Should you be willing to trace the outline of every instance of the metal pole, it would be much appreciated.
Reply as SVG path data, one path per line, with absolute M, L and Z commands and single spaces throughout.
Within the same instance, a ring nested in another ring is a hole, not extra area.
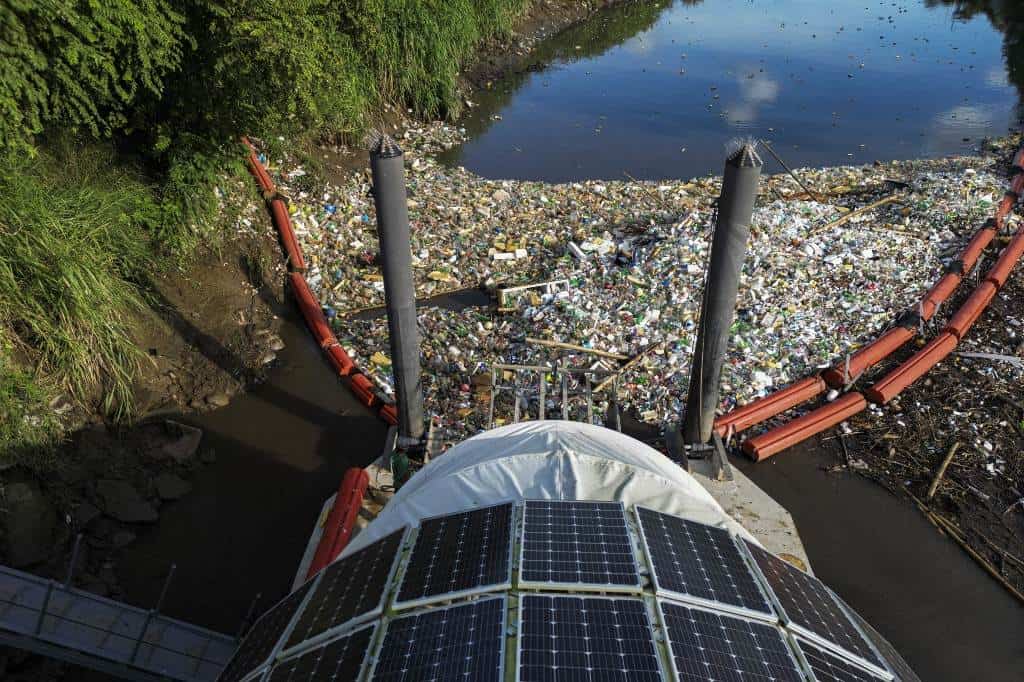
M 70 588 L 76 566 L 83 534 L 79 533 L 76 537 L 64 584 L 64 588 Z
M 370 156 L 384 283 L 399 426 L 398 448 L 405 448 L 420 443 L 424 435 L 424 416 L 420 362 L 420 353 L 411 258 L 411 244 L 404 173 L 403 152 L 389 136 L 383 134 L 370 150 Z
M 743 264 L 762 163 L 752 143 L 746 143 L 726 159 L 722 188 L 718 204 L 718 216 L 711 247 L 710 262 L 703 299 L 700 324 L 693 358 L 685 417 L 685 440 L 691 444 L 704 444 L 710 442 L 715 412 L 719 399 L 720 377 L 734 313 L 741 269 Z

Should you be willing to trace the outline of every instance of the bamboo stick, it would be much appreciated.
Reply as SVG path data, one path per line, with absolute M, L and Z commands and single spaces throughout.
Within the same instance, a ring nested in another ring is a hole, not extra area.
M 530 337 L 526 337 L 526 343 L 531 344 L 591 354 L 601 357 L 622 361 L 629 360 L 629 356 L 609 352 L 577 345 L 549 340 Z
M 932 482 L 929 487 L 926 496 L 926 501 L 930 501 L 934 496 L 941 481 L 944 476 L 949 465 L 960 446 L 959 440 L 949 448 L 934 477 Z
M 861 215 L 869 211 L 889 203 L 897 201 L 902 197 L 898 194 L 894 194 L 860 208 L 849 212 L 837 219 L 812 231 L 808 236 L 814 236 L 821 233 L 844 224 L 854 217 Z

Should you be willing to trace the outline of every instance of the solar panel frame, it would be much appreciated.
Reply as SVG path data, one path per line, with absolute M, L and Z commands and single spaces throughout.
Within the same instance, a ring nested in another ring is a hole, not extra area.
M 576 592 L 574 591 L 607 593 L 642 594 L 643 584 L 634 534 L 630 530 L 629 521 L 625 507 L 621 501 L 551 500 L 523 500 L 521 526 L 519 534 L 518 569 L 517 584 L 518 588 Z M 623 584 L 530 580 L 523 577 L 524 571 L 528 517 L 528 506 L 530 502 L 575 504 L 580 505 L 601 505 L 616 504 L 621 512 L 633 569 L 637 578 L 635 584 Z
M 804 574 L 820 583 L 839 611 L 846 617 L 846 621 L 881 663 L 881 665 L 873 663 L 810 629 L 810 628 L 793 621 L 757 561 L 747 541 L 736 538 L 737 543 L 747 558 L 751 567 L 756 573 L 767 589 L 775 607 L 778 611 L 785 628 L 794 635 L 799 636 L 815 645 L 828 651 L 883 680 L 892 680 L 893 676 L 885 667 L 884 658 L 854 618 L 850 616 L 841 601 L 835 593 L 813 575 Z M 758 548 L 779 561 L 784 561 L 762 548 Z M 790 567 L 794 570 L 805 573 L 794 567 Z
M 321 643 L 349 630 L 355 631 L 359 626 L 379 617 L 384 613 L 397 571 L 403 559 L 404 550 L 411 531 L 407 525 L 352 553 L 354 555 L 388 539 L 395 533 L 401 532 L 397 550 L 389 566 L 387 577 L 384 582 L 381 596 L 377 604 L 373 609 L 304 639 L 288 647 L 288 643 L 302 619 L 303 615 L 317 594 L 322 582 L 326 580 L 329 569 L 338 562 L 333 562 L 320 571 L 317 576 L 318 582 L 311 591 L 311 595 L 307 601 L 298 611 L 287 637 L 282 644 L 278 657 L 288 657 L 314 647 Z
M 246 682 L 257 679 L 265 673 L 267 666 L 275 660 L 280 648 L 290 635 L 299 615 L 313 594 L 321 576 L 317 575 L 278 601 L 259 616 L 242 639 L 238 649 L 218 676 L 218 680 L 227 679 L 232 679 L 238 682 Z M 235 658 L 242 650 L 249 636 L 260 623 L 273 611 L 301 591 L 306 591 L 299 601 L 298 605 L 265 657 L 257 664 L 252 666 L 247 672 L 236 678 L 224 678 Z
M 838 655 L 835 651 L 803 636 L 794 633 L 791 637 L 794 649 L 801 661 L 805 673 L 812 682 L 886 682 L 893 678 L 880 676 L 874 671 L 869 670 L 846 657 Z M 830 663 L 834 663 L 838 666 L 845 666 L 850 676 L 838 677 L 834 675 L 826 676 L 814 667 L 814 662 L 818 658 L 808 658 L 809 652 Z
M 274 663 L 266 668 L 264 675 L 261 679 L 262 682 L 271 682 L 276 671 L 292 662 L 312 654 L 318 649 L 326 649 L 342 639 L 352 637 L 365 630 L 370 630 L 369 641 L 357 674 L 352 680 L 361 679 L 368 668 L 376 647 L 376 636 L 380 626 L 379 622 L 375 621 L 360 625 L 337 634 L 333 637 L 321 641 L 319 646 L 304 647 L 301 651 L 289 652 L 287 656 L 280 655 Z
M 716 529 L 728 534 L 730 546 L 735 548 L 743 565 L 752 581 L 764 600 L 766 611 L 759 611 L 734 604 L 707 599 L 702 597 L 665 588 L 661 584 L 645 530 L 640 515 L 641 509 L 687 521 L 689 520 L 636 504 L 634 510 L 643 553 L 649 569 L 656 595 L 683 602 L 707 607 L 713 610 L 726 612 L 770 623 L 779 623 L 779 617 L 775 610 L 773 600 L 757 572 L 750 565 L 744 552 L 736 546 L 735 536 L 723 529 Z
M 377 673 L 381 658 L 380 654 L 387 642 L 388 630 L 393 622 L 428 614 L 452 610 L 490 601 L 500 601 L 502 606 L 500 647 L 498 658 L 499 667 L 496 678 L 499 682 L 506 678 L 507 646 L 508 638 L 507 631 L 509 604 L 508 594 L 486 595 L 467 601 L 463 601 L 447 605 L 435 605 L 431 608 L 402 612 L 383 620 L 381 626 L 376 644 L 371 646 L 372 662 L 365 677 L 368 682 L 374 680 Z
M 836 593 L 832 590 L 832 595 L 845 610 L 866 637 L 869 643 L 879 655 L 888 670 L 895 680 L 902 682 L 921 682 L 920 678 L 898 650 L 874 627 Z
M 493 583 L 460 590 L 429 595 L 410 600 L 399 601 L 402 586 L 412 562 L 415 546 L 419 539 L 418 533 L 413 546 L 400 565 L 400 573 L 395 576 L 395 588 L 391 606 L 396 611 L 435 604 L 440 602 L 482 594 L 512 589 L 512 579 L 517 516 L 515 504 L 511 499 L 467 510 L 437 515 L 421 519 L 417 528 L 418 532 L 422 530 L 423 523 L 437 519 L 510 505 L 510 518 L 507 561 L 507 579 L 499 583 Z
M 639 602 L 643 607 L 647 620 L 647 630 L 650 635 L 654 651 L 654 657 L 658 666 L 658 675 L 663 680 L 667 679 L 663 658 L 659 650 L 658 640 L 654 627 L 655 623 L 648 600 L 636 595 L 618 595 L 594 594 L 588 593 L 580 594 L 560 592 L 527 592 L 519 595 L 516 631 L 515 680 L 522 680 L 522 661 L 524 632 L 524 618 L 526 611 L 524 601 L 530 597 L 561 598 L 590 599 L 617 601 Z
M 705 612 L 716 616 L 734 619 L 775 630 L 779 634 L 785 650 L 799 676 L 804 677 L 806 673 L 803 660 L 799 657 L 792 642 L 792 636 L 777 622 L 772 622 L 754 618 L 746 618 L 742 615 L 713 608 L 709 608 L 699 604 L 668 599 L 657 599 L 656 604 L 657 614 L 664 636 L 672 677 L 676 682 L 681 682 L 683 678 L 677 666 L 675 653 L 672 647 L 673 642 L 663 607 L 664 604 Z

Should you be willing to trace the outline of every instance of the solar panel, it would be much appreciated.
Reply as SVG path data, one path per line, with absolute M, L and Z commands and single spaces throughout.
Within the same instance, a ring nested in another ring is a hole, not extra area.
M 520 562 L 520 583 L 525 586 L 557 587 L 564 586 L 579 589 L 592 588 L 604 591 L 614 590 L 627 591 L 640 590 L 640 579 L 622 504 L 618 502 L 545 501 L 527 500 L 525 504 L 523 537 Z
M 423 520 L 394 605 L 399 608 L 502 587 L 509 587 L 511 582 L 511 546 L 513 515 L 513 505 L 509 503 Z
M 777 620 L 769 601 L 740 552 L 732 537 L 726 530 L 698 523 L 642 507 L 636 507 L 644 546 L 651 566 L 655 587 L 658 593 L 766 619 Z
M 266 662 L 286 632 L 296 612 L 300 607 L 316 579 L 307 582 L 263 614 L 249 630 L 238 649 L 218 679 L 222 682 L 236 682 Z
M 743 680 L 751 682 L 803 682 L 804 676 L 780 629 L 774 625 L 665 601 L 661 601 L 660 606 L 677 680 L 681 682 L 696 682 L 734 680 Z
M 891 643 L 869 623 L 864 619 L 843 600 L 833 593 L 834 597 L 841 603 L 886 662 L 890 671 L 902 682 L 922 682 L 918 676 Z
M 375 682 L 498 682 L 503 679 L 506 608 L 505 596 L 483 598 L 461 605 L 414 612 L 389 621 L 376 663 L 370 677 Z
M 358 679 L 361 672 L 376 629 L 376 624 L 371 624 L 333 640 L 328 643 L 286 660 L 276 665 L 267 679 L 271 682 L 346 682 Z
M 381 614 L 388 585 L 400 552 L 405 531 L 403 528 L 331 564 L 322 571 L 322 576 L 307 607 L 302 611 L 285 647 L 287 651 L 299 644 L 356 619 Z
M 559 681 L 604 682 L 660 682 L 663 678 L 646 605 L 640 598 L 587 597 L 566 595 L 527 594 L 521 597 L 517 680 L 521 682 L 555 682 Z
M 886 679 L 872 674 L 812 643 L 802 638 L 796 638 L 797 645 L 813 675 L 814 682 L 876 682 Z
M 837 647 L 884 671 L 884 665 L 879 657 L 824 584 L 754 544 L 743 541 L 774 594 L 790 628 L 825 646 Z

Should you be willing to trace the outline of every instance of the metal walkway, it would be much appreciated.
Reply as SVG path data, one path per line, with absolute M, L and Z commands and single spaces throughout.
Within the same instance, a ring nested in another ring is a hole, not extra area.
M 162 616 L 156 611 L 147 611 L 76 589 L 65 584 L 0 566 L 0 644 L 16 647 L 130 680 L 163 680 L 214 681 L 238 646 L 235 638 Z

